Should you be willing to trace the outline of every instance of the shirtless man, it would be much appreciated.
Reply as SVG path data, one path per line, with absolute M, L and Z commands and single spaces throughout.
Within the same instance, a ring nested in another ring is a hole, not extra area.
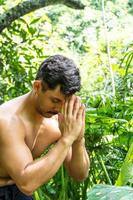
M 50 180 L 56 173 L 63 163 L 67 170 L 70 176 L 79 181 L 83 180 L 88 176 L 89 166 L 89 159 L 85 148 L 84 141 L 85 107 L 81 103 L 80 98 L 73 94 L 80 89 L 80 77 L 79 72 L 72 60 L 60 55 L 56 55 L 48 58 L 42 63 L 37 73 L 33 86 L 32 91 L 24 95 L 9 101 L 0 106 L 0 199 L 23 200 L 25 199 L 30 200 L 34 191 L 43 184 Z M 38 158 L 50 144 L 54 144 L 54 145 L 45 156 Z

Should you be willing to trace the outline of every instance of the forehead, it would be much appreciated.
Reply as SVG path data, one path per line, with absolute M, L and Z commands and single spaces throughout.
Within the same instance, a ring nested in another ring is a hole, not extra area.
M 68 98 L 68 95 L 63 94 L 60 89 L 60 85 L 59 85 L 54 89 L 47 89 L 45 93 L 46 93 L 47 96 L 59 99 L 60 100 L 64 100 Z

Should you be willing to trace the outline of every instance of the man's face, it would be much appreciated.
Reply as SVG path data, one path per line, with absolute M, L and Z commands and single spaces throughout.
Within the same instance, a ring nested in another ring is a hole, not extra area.
M 39 114 L 47 118 L 49 118 L 56 114 L 59 114 L 57 113 L 61 112 L 62 107 L 66 99 L 66 97 L 60 90 L 60 85 L 59 85 L 54 89 L 48 89 L 45 91 L 40 90 L 37 96 L 36 101 L 36 109 Z

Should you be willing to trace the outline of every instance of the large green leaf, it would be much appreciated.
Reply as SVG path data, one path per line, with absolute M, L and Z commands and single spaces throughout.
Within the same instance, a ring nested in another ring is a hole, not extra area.
M 87 197 L 88 200 L 132 200 L 133 198 L 133 190 L 132 188 L 127 186 L 125 187 L 121 186 L 123 187 L 118 187 L 107 185 L 97 185 L 95 186 L 88 192 Z
M 116 185 L 119 186 L 125 185 L 129 182 L 131 182 L 132 184 L 133 180 L 133 145 L 132 143 L 129 149 L 123 164 L 121 169 L 120 173 L 116 182 Z

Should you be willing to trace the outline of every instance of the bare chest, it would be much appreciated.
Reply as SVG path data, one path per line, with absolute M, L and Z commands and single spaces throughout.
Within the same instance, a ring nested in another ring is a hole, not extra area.
M 55 143 L 60 137 L 61 135 L 59 129 L 57 125 L 54 121 L 44 121 L 46 122 L 42 124 L 37 128 L 34 127 L 34 128 L 30 126 L 26 126 L 25 142 L 31 151 L 33 158 L 36 158 L 40 156 L 50 145 Z

